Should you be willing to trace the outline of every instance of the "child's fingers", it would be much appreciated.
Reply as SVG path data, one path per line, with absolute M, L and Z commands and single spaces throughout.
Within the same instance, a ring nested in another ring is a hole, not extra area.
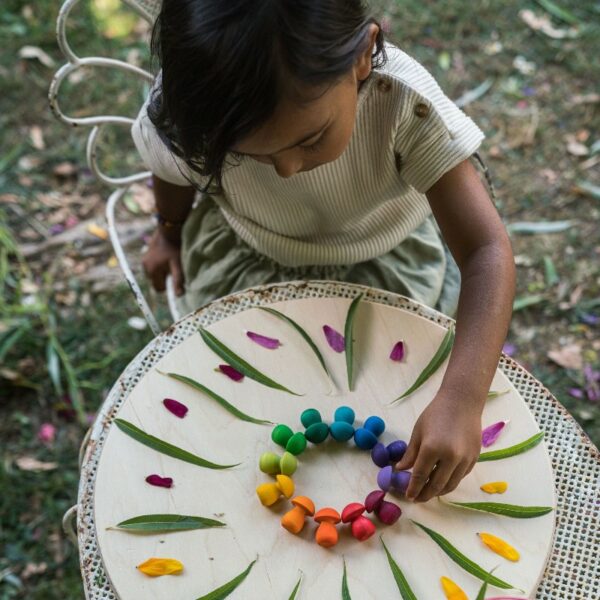
M 410 481 L 406 494 L 407 499 L 412 500 L 417 498 L 431 475 L 437 461 L 437 455 L 430 449 L 421 446 L 411 474 Z
M 411 469 L 417 456 L 420 444 L 418 439 L 415 435 L 415 437 L 411 439 L 405 452 L 405 453 L 399 462 L 395 464 L 396 469 L 401 470 Z
M 444 495 L 449 493 L 455 489 L 466 475 L 470 472 L 470 464 L 464 465 L 459 465 L 454 472 L 450 478 L 448 482 L 442 492 L 436 495 Z
M 171 259 L 170 264 L 170 269 L 173 280 L 173 284 L 176 295 L 179 296 L 183 295 L 184 291 L 184 280 L 183 271 L 181 265 L 180 260 L 176 259 Z
M 422 489 L 420 494 L 415 498 L 419 502 L 426 502 L 435 496 L 440 495 L 448 485 L 451 479 L 457 480 L 455 476 L 458 470 L 461 474 L 463 469 L 459 469 L 460 463 L 458 466 L 452 461 L 445 460 L 438 463 L 429 480 Z M 459 476 L 458 481 L 461 481 Z
M 152 271 L 150 275 L 153 287 L 158 292 L 164 292 L 166 287 L 165 283 L 166 279 L 167 271 L 163 268 L 157 268 Z

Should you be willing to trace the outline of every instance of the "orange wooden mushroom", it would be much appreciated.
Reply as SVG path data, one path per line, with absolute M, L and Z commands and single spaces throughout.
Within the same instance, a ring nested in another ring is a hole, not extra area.
M 323 508 L 315 514 L 314 519 L 319 525 L 316 534 L 316 540 L 319 545 L 328 548 L 337 544 L 339 536 L 335 525 L 341 521 L 341 516 L 334 508 Z
M 303 528 L 305 524 L 305 520 L 306 516 L 313 516 L 315 512 L 315 506 L 312 500 L 307 497 L 301 496 L 297 496 L 291 501 L 294 506 L 294 508 L 285 514 L 282 518 L 281 523 L 284 528 L 294 534 L 298 534 Z

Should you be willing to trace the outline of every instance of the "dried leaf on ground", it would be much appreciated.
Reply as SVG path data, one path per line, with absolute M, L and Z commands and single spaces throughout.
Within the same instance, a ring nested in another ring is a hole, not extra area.
M 552 350 L 547 353 L 548 358 L 560 366 L 566 369 L 581 370 L 583 367 L 582 348 L 577 344 L 569 344 L 557 350 Z
M 36 59 L 46 67 L 50 68 L 55 66 L 55 61 L 43 50 L 36 46 L 32 46 L 28 45 L 23 47 L 19 50 L 18 54 L 20 58 L 29 59 Z
M 54 462 L 46 462 L 40 461 L 33 457 L 29 456 L 23 456 L 15 459 L 15 463 L 20 470 L 27 471 L 48 471 L 56 469 L 58 467 L 58 463 Z
M 45 143 L 42 130 L 40 126 L 35 125 L 30 128 L 29 134 L 31 143 L 35 149 L 40 150 L 45 149 Z
M 531 10 L 527 9 L 524 9 L 519 12 L 519 18 L 535 31 L 539 31 L 552 39 L 576 38 L 579 34 L 578 29 L 574 27 L 566 28 L 558 28 L 553 25 L 550 18 L 546 15 L 538 15 Z

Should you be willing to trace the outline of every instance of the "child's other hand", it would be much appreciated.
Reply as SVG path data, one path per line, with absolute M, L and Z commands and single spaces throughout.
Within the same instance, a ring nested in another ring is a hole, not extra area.
M 166 283 L 166 278 L 170 273 L 173 278 L 173 283 L 176 295 L 181 296 L 184 292 L 184 281 L 183 270 L 181 265 L 180 250 L 179 245 L 168 240 L 158 227 L 154 232 L 149 242 L 148 249 L 144 255 L 142 261 L 143 267 L 147 277 L 151 280 L 152 285 L 156 291 L 161 292 L 165 291 Z
M 401 461 L 397 463 L 396 468 L 404 470 L 413 468 L 409 486 L 406 493 L 407 498 L 416 502 L 425 502 L 436 496 L 447 494 L 455 489 L 463 478 L 472 470 L 480 454 L 481 444 L 481 415 L 475 410 L 459 403 L 445 401 L 441 390 L 420 416 L 416 423 L 406 452 Z

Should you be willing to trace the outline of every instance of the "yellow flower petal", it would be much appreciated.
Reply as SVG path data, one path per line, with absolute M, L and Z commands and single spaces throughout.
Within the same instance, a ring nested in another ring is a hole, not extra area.
M 165 575 L 178 574 L 183 571 L 183 564 L 179 561 L 175 559 L 165 558 L 151 558 L 137 566 L 140 571 L 145 574 L 152 577 L 156 577 Z
M 446 596 L 447 600 L 468 600 L 468 598 L 464 591 L 455 583 L 447 577 L 442 576 L 440 580 Z
M 488 533 L 478 533 L 479 536 L 483 543 L 496 553 L 514 562 L 519 561 L 520 555 L 518 551 L 506 542 L 498 537 Z
M 485 492 L 489 494 L 499 493 L 503 493 L 507 490 L 508 486 L 507 482 L 500 481 L 498 482 L 493 482 L 487 483 L 481 486 L 480 489 Z

